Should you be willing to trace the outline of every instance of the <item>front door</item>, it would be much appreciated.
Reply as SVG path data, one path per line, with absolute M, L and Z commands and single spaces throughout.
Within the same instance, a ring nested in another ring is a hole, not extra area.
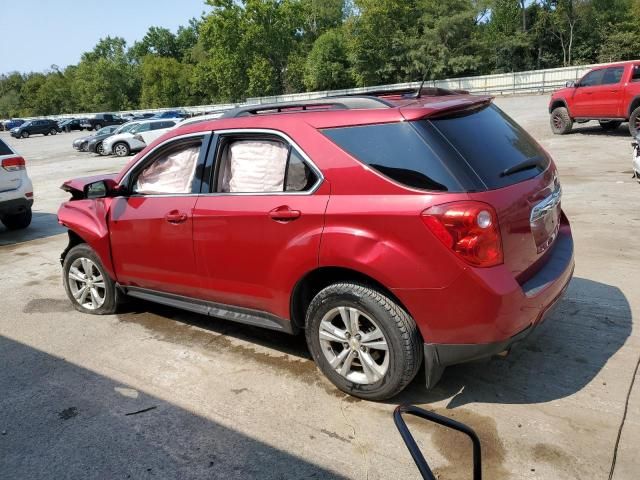
M 133 286 L 181 295 L 194 296 L 199 286 L 193 249 L 193 211 L 200 186 L 196 174 L 196 167 L 205 155 L 202 136 L 192 136 L 171 141 L 154 150 L 134 168 L 124 183 L 130 191 L 128 195 L 115 198 L 111 206 L 109 223 L 113 262 L 118 282 L 125 286 Z
M 320 241 L 330 189 L 327 182 L 323 182 L 320 173 L 298 148 L 280 136 L 244 132 L 220 136 L 216 156 L 216 171 L 210 193 L 199 196 L 194 212 L 194 249 L 203 278 L 202 297 L 215 302 L 263 311 L 285 318 L 289 317 L 289 297 L 294 284 L 307 272 L 317 267 Z
M 574 90 L 573 103 L 573 107 L 571 110 L 571 116 L 575 118 L 581 118 L 597 117 L 598 115 L 594 96 L 598 91 L 604 72 L 603 68 L 598 70 L 594 70 L 586 74 L 580 81 L 578 85 Z

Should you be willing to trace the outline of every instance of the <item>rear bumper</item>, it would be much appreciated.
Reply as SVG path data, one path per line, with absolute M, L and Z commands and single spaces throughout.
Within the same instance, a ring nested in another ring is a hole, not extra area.
M 30 208 L 33 204 L 33 199 L 19 198 L 15 199 L 0 201 L 0 215 L 11 215 L 20 213 L 24 212 Z
M 434 386 L 445 367 L 497 354 L 509 349 L 529 335 L 549 314 L 552 308 L 563 295 L 572 277 L 574 268 L 574 247 L 569 224 L 563 222 L 545 265 L 532 277 L 521 285 L 504 266 L 486 269 L 468 269 L 447 288 L 427 290 L 421 289 L 393 291 L 408 309 L 415 320 L 426 342 L 424 346 L 427 386 Z

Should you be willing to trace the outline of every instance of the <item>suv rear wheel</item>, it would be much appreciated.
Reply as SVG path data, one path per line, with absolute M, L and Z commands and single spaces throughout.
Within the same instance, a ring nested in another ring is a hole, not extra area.
M 553 134 L 566 134 L 570 132 L 573 125 L 573 121 L 570 117 L 568 111 L 565 107 L 556 107 L 552 112 L 550 118 L 550 123 Z
M 635 138 L 640 132 L 640 106 L 635 109 L 632 112 L 629 119 L 629 129 L 631 136 Z
M 31 208 L 29 208 L 23 212 L 15 214 L 11 214 L 5 215 L 0 219 L 7 229 L 11 230 L 15 230 L 27 228 L 30 224 L 32 219 L 32 213 Z
M 49 133 L 52 135 L 56 135 L 57 134 L 57 130 L 53 128 L 52 128 Z
M 414 378 L 422 362 L 422 343 L 414 320 L 394 301 L 379 291 L 361 284 L 341 283 L 329 286 L 318 293 L 312 301 L 307 312 L 306 338 L 309 349 L 316 363 L 327 378 L 341 390 L 351 395 L 370 400 L 382 400 L 396 395 Z
M 120 295 L 113 281 L 106 272 L 99 258 L 87 244 L 78 244 L 67 253 L 63 265 L 63 283 L 67 294 L 75 309 L 84 313 L 99 314 L 112 314 L 117 310 Z

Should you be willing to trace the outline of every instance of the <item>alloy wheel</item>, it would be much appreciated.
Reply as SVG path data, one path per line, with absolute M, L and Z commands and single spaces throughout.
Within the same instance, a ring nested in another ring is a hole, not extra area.
M 126 146 L 122 144 L 119 144 L 114 147 L 114 151 L 117 156 L 122 157 L 127 155 L 128 153 Z
M 94 310 L 99 308 L 104 304 L 106 296 L 106 288 L 104 278 L 101 272 L 93 261 L 84 257 L 79 257 L 73 261 L 68 272 L 68 282 L 71 293 L 78 304 L 89 310 Z
M 383 332 L 372 318 L 357 308 L 351 307 L 338 307 L 327 312 L 320 322 L 319 331 L 319 338 L 322 350 L 326 359 L 331 367 L 342 376 L 353 383 L 371 385 L 381 380 L 387 372 L 389 365 L 389 346 Z

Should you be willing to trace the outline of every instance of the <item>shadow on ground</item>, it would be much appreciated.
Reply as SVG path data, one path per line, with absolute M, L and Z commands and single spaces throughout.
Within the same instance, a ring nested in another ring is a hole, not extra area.
M 55 214 L 39 212 L 33 212 L 32 221 L 28 228 L 20 230 L 7 230 L 4 226 L 0 224 L 0 246 L 6 246 L 33 240 L 52 236 L 60 234 L 66 231 L 62 226 L 58 224 L 57 217 Z
M 158 398 L 149 395 L 0 335 L 0 356 L 3 360 L 0 378 L 0 478 L 13 479 L 57 478 L 78 479 L 152 478 L 175 479 L 216 478 L 238 479 L 341 478 L 339 475 Z
M 624 294 L 616 287 L 580 278 L 574 278 L 565 297 L 559 303 L 552 315 L 507 357 L 449 367 L 445 372 L 440 383 L 431 392 L 424 389 L 424 371 L 420 371 L 408 388 L 389 402 L 395 404 L 407 403 L 422 404 L 449 399 L 448 409 L 474 402 L 514 404 L 542 403 L 572 395 L 592 381 L 608 361 L 624 344 L 631 332 L 632 320 L 630 307 Z M 283 353 L 296 357 L 296 361 L 287 360 L 283 354 L 278 357 L 281 361 L 274 361 L 272 355 L 258 355 L 250 348 L 233 347 L 242 355 L 248 355 L 268 368 L 276 368 L 307 381 L 321 382 L 321 375 L 312 363 L 303 336 L 294 336 L 205 317 L 145 302 L 134 301 L 130 307 L 130 311 L 119 316 L 121 321 L 137 323 L 148 329 L 160 339 L 186 345 L 217 349 L 229 344 L 220 341 L 233 337 L 274 350 L 274 354 Z
M 589 122 L 584 124 L 574 123 L 572 130 L 569 134 L 579 134 L 591 136 L 600 136 L 623 137 L 627 137 L 631 141 L 632 138 L 629 131 L 628 125 L 626 122 L 619 126 L 617 129 L 609 131 L 605 130 L 596 123 Z

